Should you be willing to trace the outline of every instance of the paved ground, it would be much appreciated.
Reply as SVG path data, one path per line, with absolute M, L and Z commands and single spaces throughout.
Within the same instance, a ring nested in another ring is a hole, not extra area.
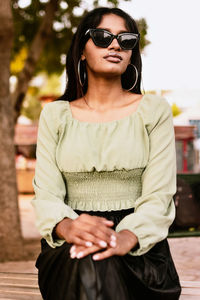
M 186 281 L 190 280 L 195 281 L 200 281 L 200 237 L 190 237 L 188 238 L 173 238 L 169 239 L 169 242 L 173 258 L 181 281 Z M 30 203 L 32 196 L 28 195 L 20 195 L 19 200 L 19 204 L 21 216 L 22 231 L 24 238 L 32 238 L 34 243 L 37 251 L 39 251 L 39 239 L 40 237 L 34 223 L 34 215 L 32 207 Z M 16 262 L 0 263 L 0 272 L 9 271 L 16 272 L 21 271 L 29 273 L 32 272 L 36 273 L 35 263 L 32 259 L 32 261 L 20 262 Z
M 171 250 L 172 256 L 174 260 L 178 273 L 180 277 L 180 280 L 185 281 L 200 281 L 200 237 L 189 237 L 187 238 L 179 238 L 169 239 L 169 242 Z

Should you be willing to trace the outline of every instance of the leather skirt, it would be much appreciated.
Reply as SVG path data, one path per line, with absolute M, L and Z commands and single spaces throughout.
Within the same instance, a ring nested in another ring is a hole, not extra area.
M 128 254 L 124 256 L 115 256 L 99 261 L 94 261 L 91 254 L 81 259 L 71 259 L 69 252 L 71 245 L 65 242 L 62 246 L 55 248 L 51 248 L 43 238 L 41 241 L 41 252 L 36 262 L 36 266 L 38 269 L 38 277 L 40 290 L 44 300 L 141 300 L 145 299 L 160 300 L 178 300 L 181 292 L 180 282 L 171 255 L 167 240 L 166 239 L 158 243 L 149 251 L 143 255 L 139 256 L 132 256 Z M 107 212 L 83 212 L 92 215 L 102 216 L 114 222 L 114 227 L 127 215 L 134 211 L 132 209 Z M 75 211 L 79 214 L 84 213 L 80 211 Z

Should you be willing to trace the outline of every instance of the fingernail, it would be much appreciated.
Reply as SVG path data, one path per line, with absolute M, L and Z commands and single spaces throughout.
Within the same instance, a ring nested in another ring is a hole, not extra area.
M 72 252 L 70 256 L 73 260 L 76 256 L 76 253 L 74 252 L 73 253 Z
M 101 247 L 107 247 L 107 243 L 104 241 L 100 241 L 99 244 Z
M 111 238 L 110 236 L 111 240 L 116 241 L 116 236 L 115 235 L 111 235 Z
M 111 241 L 110 244 L 111 247 L 116 247 L 116 242 L 115 241 Z
M 99 255 L 94 255 L 93 258 L 93 260 L 98 260 L 99 259 Z
M 82 257 L 83 256 L 83 252 L 79 252 L 77 255 L 77 257 L 78 259 Z
M 75 251 L 76 247 L 74 244 L 70 249 L 70 253 L 71 253 Z
M 88 241 L 85 243 L 86 247 L 90 247 L 94 244 L 92 242 Z
M 113 223 L 113 221 L 109 220 L 104 220 L 105 223 Z

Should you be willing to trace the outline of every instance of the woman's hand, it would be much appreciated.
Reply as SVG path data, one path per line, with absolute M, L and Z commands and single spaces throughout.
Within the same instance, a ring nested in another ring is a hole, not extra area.
M 92 216 L 88 214 L 81 214 L 78 218 L 74 220 L 67 218 L 64 219 L 56 225 L 55 230 L 54 230 L 58 238 L 65 239 L 69 243 L 71 243 L 77 246 L 91 247 L 95 245 L 96 246 L 102 248 L 106 248 L 109 244 L 112 247 L 113 242 L 112 237 L 116 232 L 110 228 L 115 224 L 107 219 L 102 217 Z
M 136 236 L 131 232 L 128 230 L 123 230 L 118 233 L 114 232 L 116 233 L 112 235 L 112 246 L 108 245 L 108 246 L 105 251 L 97 252 L 100 250 L 102 250 L 102 248 L 98 246 L 94 245 L 90 247 L 86 247 L 77 245 L 73 245 L 70 250 L 71 259 L 72 258 L 82 258 L 90 254 L 95 253 L 92 258 L 95 260 L 100 260 L 116 255 L 122 256 L 126 254 L 133 248 L 138 244 L 138 240 Z

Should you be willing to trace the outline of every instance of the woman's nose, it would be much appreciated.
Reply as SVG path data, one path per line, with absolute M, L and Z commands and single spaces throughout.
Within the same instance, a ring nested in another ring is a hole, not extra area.
M 109 44 L 108 49 L 122 50 L 121 49 L 121 48 L 116 38 L 114 38 L 110 45 Z

